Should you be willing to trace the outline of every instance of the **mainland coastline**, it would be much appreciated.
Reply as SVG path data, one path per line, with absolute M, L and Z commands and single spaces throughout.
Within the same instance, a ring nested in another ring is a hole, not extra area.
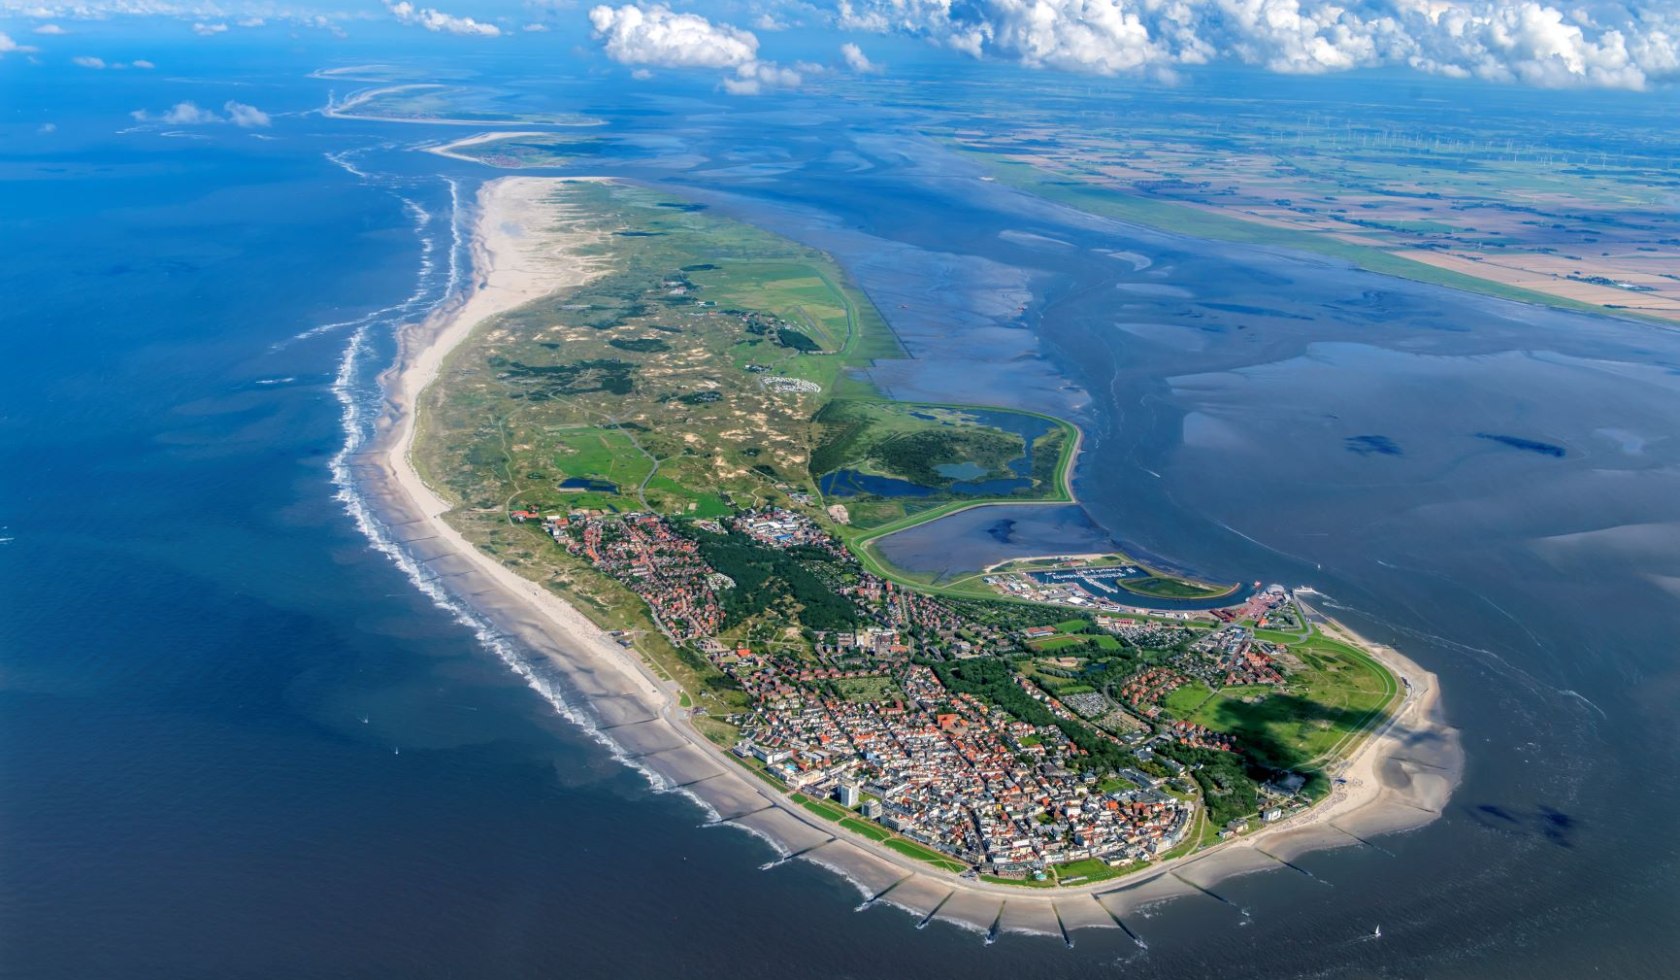
M 1362 844 L 1372 835 L 1417 827 L 1437 817 L 1463 768 L 1457 736 L 1441 715 L 1438 679 L 1396 651 L 1362 639 L 1311 607 L 1301 606 L 1320 628 L 1368 653 L 1402 681 L 1405 693 L 1382 727 L 1368 734 L 1340 766 L 1331 796 L 1298 815 L 1177 859 L 1151 864 L 1124 878 L 1044 890 L 960 878 L 851 834 L 809 813 L 738 764 L 689 724 L 679 688 L 558 595 L 479 550 L 443 518 L 452 506 L 416 469 L 410 453 L 423 432 L 422 403 L 451 352 L 479 327 L 499 314 L 590 278 L 600 270 L 580 250 L 586 241 L 555 234 L 546 225 L 541 192 L 558 178 L 509 177 L 487 183 L 480 192 L 472 242 L 473 286 L 466 296 L 410 330 L 385 381 L 387 401 L 377 436 L 357 460 L 359 481 L 401 544 L 434 570 L 449 590 L 541 657 L 537 663 L 514 663 L 545 695 L 588 702 L 583 714 L 625 760 L 711 809 L 719 821 L 757 833 L 783 852 L 833 869 L 855 881 L 868 903 L 879 901 L 990 933 L 1015 930 L 1067 937 L 1078 927 L 1121 926 L 1138 907 L 1197 891 L 1233 875 L 1284 867 L 1307 850 Z

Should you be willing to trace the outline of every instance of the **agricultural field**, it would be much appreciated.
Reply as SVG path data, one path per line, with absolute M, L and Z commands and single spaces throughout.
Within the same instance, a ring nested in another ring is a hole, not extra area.
M 1424 137 L 1403 109 L 1354 117 L 1320 107 L 1281 108 L 1272 101 L 1201 100 L 1186 92 L 1126 105 L 1122 123 L 1067 125 L 1029 93 L 1010 91 L 974 98 L 974 124 L 946 124 L 934 132 L 987 166 L 998 180 L 1093 213 L 1211 239 L 1286 246 L 1339 258 L 1378 272 L 1497 296 L 1573 309 L 1614 310 L 1671 322 L 1680 320 L 1680 275 L 1664 260 L 1680 233 L 1680 222 L 1664 204 L 1672 195 L 1674 161 L 1660 134 L 1601 121 L 1585 139 L 1568 144 L 1527 116 L 1468 114 L 1458 127 L 1437 125 Z

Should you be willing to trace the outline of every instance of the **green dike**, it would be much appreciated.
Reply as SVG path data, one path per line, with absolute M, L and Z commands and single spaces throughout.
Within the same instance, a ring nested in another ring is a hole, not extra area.
M 967 870 L 969 866 L 942 853 L 910 840 L 900 837 L 894 837 L 881 842 L 884 846 L 901 854 L 952 872 L 961 872 Z
M 1158 575 L 1143 579 L 1122 579 L 1115 582 L 1123 590 L 1146 597 L 1191 599 L 1216 598 L 1234 593 L 1239 586 L 1235 584 L 1224 587 L 1209 586 L 1187 580 Z
M 831 822 L 842 823 L 851 817 L 850 811 L 834 803 L 796 793 L 790 795 L 790 799 L 811 812 Z
M 1057 888 L 1057 883 L 1052 877 L 1041 880 L 1030 878 L 1010 878 L 982 873 L 979 877 L 984 882 L 1018 887 L 1037 888 Z
M 1096 858 L 1088 858 L 1055 866 L 1055 871 L 1059 879 L 1065 879 L 1069 877 L 1086 877 L 1104 874 L 1112 869 L 1103 860 Z
M 854 818 L 847 818 L 840 821 L 840 825 L 853 832 L 877 842 L 882 842 L 892 837 L 892 832 L 879 825 Z
M 786 794 L 786 785 L 764 769 L 762 763 L 752 758 L 743 758 L 730 754 L 736 762 L 780 793 Z
M 812 419 L 823 438 L 813 449 L 810 466 L 813 485 L 820 475 L 839 469 L 855 469 L 917 482 L 914 474 L 898 471 L 883 472 L 863 461 L 873 447 L 940 431 L 940 425 L 910 418 L 912 412 L 936 412 L 960 420 L 964 413 L 985 413 L 1037 419 L 1053 427 L 1034 444 L 1053 439 L 1057 455 L 1049 466 L 1034 462 L 1033 487 L 1023 493 L 982 497 L 960 495 L 932 485 L 933 496 L 914 498 L 834 497 L 824 502 L 844 504 L 854 514 L 850 524 L 837 529 L 842 537 L 872 538 L 910 527 L 970 507 L 994 503 L 1031 504 L 1068 503 L 1074 499 L 1069 484 L 1071 465 L 1081 437 L 1076 426 L 1052 415 L 1016 408 L 960 403 L 899 402 L 877 397 L 861 397 L 841 394 L 827 400 Z M 960 428 L 949 435 L 954 439 L 1004 434 L 979 419 L 967 421 L 973 435 L 964 437 Z M 858 363 L 850 366 L 862 369 L 868 364 Z
M 873 548 L 873 543 L 891 534 L 973 508 L 1003 503 L 1025 506 L 1066 504 L 1076 502 L 1071 487 L 1071 473 L 1081 440 L 1081 432 L 1071 423 L 1051 415 L 1017 409 L 1003 409 L 990 406 L 929 403 L 928 407 L 1010 412 L 1034 417 L 1053 423 L 1063 432 L 1049 490 L 1038 498 L 1024 499 L 1013 497 L 969 498 L 949 500 L 882 525 L 866 528 L 839 525 L 833 529 L 866 568 L 880 577 L 933 594 L 972 598 L 1003 599 L 973 576 L 973 584 L 966 588 L 935 582 L 933 576 L 910 573 L 886 562 Z
M 1284 247 L 1341 260 L 1371 272 L 1508 300 L 1578 312 L 1619 317 L 1672 326 L 1672 321 L 1631 310 L 1614 309 L 1504 284 L 1409 259 L 1378 247 L 1346 243 L 1327 235 L 1263 224 L 1176 203 L 1149 199 L 1086 183 L 1071 172 L 1056 172 L 970 149 L 952 139 L 946 143 L 969 159 L 981 162 L 1001 183 L 1082 211 L 1183 236 L 1233 243 Z
M 1155 866 L 1155 862 L 1134 862 L 1113 868 L 1103 860 L 1096 858 L 1090 858 L 1052 867 L 1057 885 L 1081 886 L 1124 877 Z M 1078 878 L 1078 881 L 1069 881 L 1070 878 Z
M 1031 604 L 999 593 L 984 584 L 980 571 L 949 582 L 940 582 L 935 574 L 911 572 L 890 564 L 874 547 L 877 542 L 892 534 L 974 508 L 1003 504 L 1023 506 L 1066 504 L 1076 502 L 1071 486 L 1072 471 L 1083 436 L 1074 424 L 1051 415 L 1021 409 L 958 403 L 897 403 L 916 407 L 1010 413 L 1034 417 L 1054 424 L 1061 435 L 1049 489 L 1033 497 L 1007 496 L 951 499 L 876 526 L 836 526 L 832 528 L 868 571 L 881 577 L 925 593 L 953 597 Z M 1216 585 L 1183 579 L 1157 571 L 1131 557 L 1116 554 L 1114 560 L 1139 565 L 1151 571 L 1150 585 L 1135 589 L 1139 594 L 1172 597 L 1215 597 L 1236 591 L 1237 585 Z M 842 498 L 827 502 L 846 503 Z
M 850 811 L 830 801 L 816 799 L 800 793 L 791 793 L 788 798 L 805 809 L 851 832 L 888 848 L 902 855 L 954 872 L 967 871 L 967 865 L 949 856 L 903 837 L 898 836 L 888 829 L 853 816 Z

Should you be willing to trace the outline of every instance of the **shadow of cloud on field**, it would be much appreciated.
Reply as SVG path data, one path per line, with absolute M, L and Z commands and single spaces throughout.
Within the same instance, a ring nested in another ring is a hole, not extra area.
M 1324 725 L 1344 733 L 1356 729 L 1368 720 L 1368 712 L 1338 708 L 1293 694 L 1274 694 L 1252 705 L 1233 699 L 1220 703 L 1215 712 L 1216 727 L 1230 732 L 1252 748 L 1256 761 L 1264 765 L 1290 771 L 1305 764 L 1310 760 L 1297 746 L 1290 744 L 1275 733 L 1273 726 L 1296 725 Z

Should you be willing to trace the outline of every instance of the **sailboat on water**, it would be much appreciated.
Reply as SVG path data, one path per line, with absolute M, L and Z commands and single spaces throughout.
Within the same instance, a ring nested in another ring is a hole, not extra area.
M 1380 939 L 1382 935 L 1380 923 L 1375 928 L 1372 934 L 1372 939 Z

